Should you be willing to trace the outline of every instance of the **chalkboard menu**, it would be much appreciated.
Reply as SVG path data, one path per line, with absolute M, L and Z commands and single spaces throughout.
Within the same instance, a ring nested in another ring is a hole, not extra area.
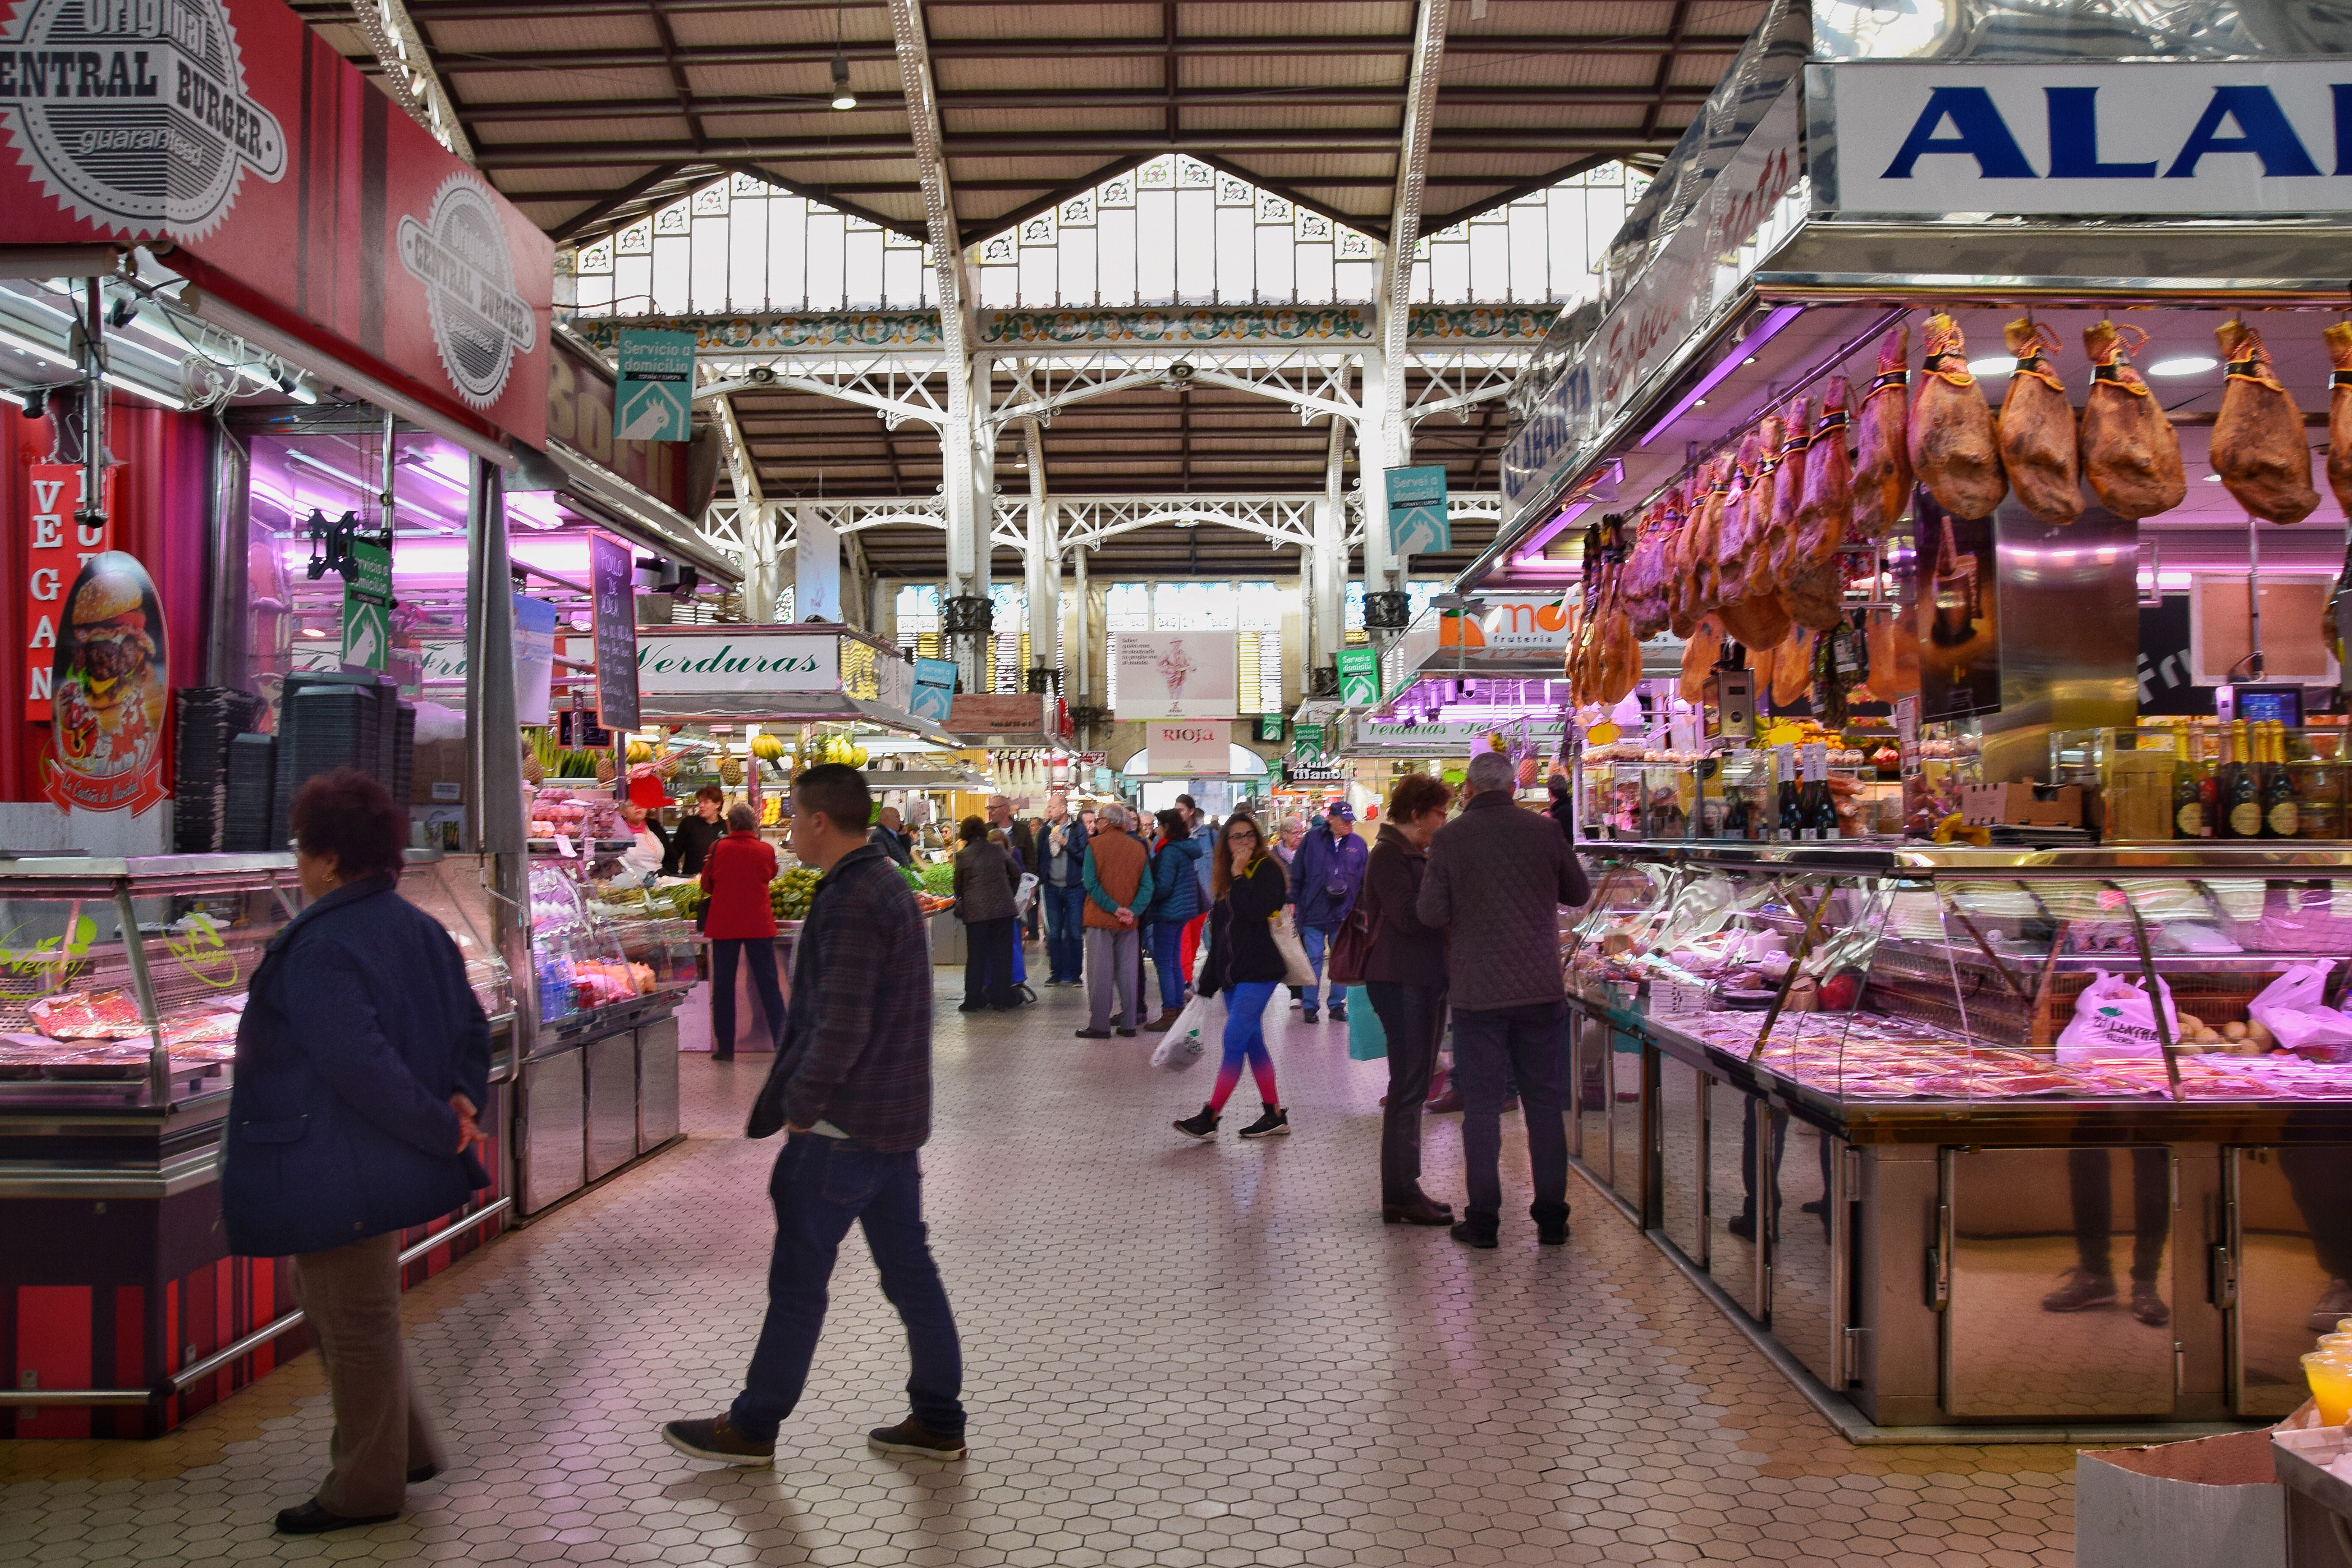
M 630 731 L 640 724 L 633 557 L 628 546 L 603 533 L 591 534 L 591 584 L 593 593 L 599 721 L 607 730 Z

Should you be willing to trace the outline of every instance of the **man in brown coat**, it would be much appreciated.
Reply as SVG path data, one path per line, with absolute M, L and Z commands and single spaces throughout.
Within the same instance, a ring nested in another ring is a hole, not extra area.
M 1465 807 L 1432 842 L 1416 911 L 1424 926 L 1450 928 L 1449 1001 L 1454 1036 L 1454 1081 L 1465 1101 L 1463 1139 L 1467 1201 L 1464 1218 L 1451 1228 L 1454 1238 L 1479 1248 L 1496 1247 L 1500 1202 L 1499 1122 L 1508 1081 L 1516 1080 L 1526 1121 L 1539 1242 L 1559 1245 L 1568 1239 L 1567 1160 L 1563 1088 L 1565 990 L 1559 951 L 1558 908 L 1585 903 L 1591 889 L 1580 861 L 1551 818 L 1519 807 L 1514 798 L 1515 769 L 1501 752 L 1479 752 L 1467 772 Z
M 1140 914 L 1151 900 L 1153 887 L 1146 846 L 1129 831 L 1132 818 L 1126 806 L 1113 804 L 1101 809 L 1096 837 L 1088 843 L 1084 875 L 1087 894 L 1084 967 L 1089 988 L 1090 1026 L 1076 1032 L 1078 1038 L 1099 1039 L 1111 1037 L 1113 995 L 1118 997 L 1118 1035 L 1133 1037 L 1141 1021 Z

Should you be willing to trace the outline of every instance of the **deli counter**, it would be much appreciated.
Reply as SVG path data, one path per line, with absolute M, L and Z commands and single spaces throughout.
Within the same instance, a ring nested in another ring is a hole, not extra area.
M 70 854 L 0 859 L 0 1322 L 17 1375 L 0 1396 L 10 1436 L 151 1436 L 168 1430 L 308 1346 L 279 1260 L 229 1256 L 220 1224 L 218 1161 L 228 1107 L 236 1035 L 248 984 L 268 942 L 301 908 L 299 880 L 289 853 L 100 858 Z M 399 889 L 450 931 L 493 1029 L 493 1103 L 481 1109 L 491 1184 L 452 1215 L 404 1235 L 405 1282 L 414 1284 L 488 1239 L 511 1216 L 503 1140 L 513 1075 L 514 1016 L 482 858 L 409 850 Z
M 1591 846 L 1595 899 L 1562 940 L 1570 982 L 1570 1146 L 1580 1167 L 1772 1356 L 1824 1414 L 1855 1441 L 2057 1440 L 2276 1419 L 2305 1398 L 2297 1355 L 2352 1310 L 2352 1014 L 2344 1007 L 2352 937 L 2352 851 L 2325 847 L 2061 849 L 1625 844 Z

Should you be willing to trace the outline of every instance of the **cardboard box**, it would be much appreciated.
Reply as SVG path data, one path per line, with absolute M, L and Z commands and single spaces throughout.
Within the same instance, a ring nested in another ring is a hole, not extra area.
M 1960 790 L 1960 811 L 1965 826 L 2005 825 L 2077 827 L 2084 825 L 2084 791 L 2080 785 L 2045 786 L 2024 782 L 1965 787 Z
M 2076 1568 L 2286 1568 L 2286 1489 L 2274 1479 L 2270 1430 L 2252 1430 L 2177 1443 L 2078 1454 L 2075 1499 Z
M 410 804 L 414 805 L 451 805 L 465 802 L 466 747 L 462 739 L 417 742 L 415 748 Z

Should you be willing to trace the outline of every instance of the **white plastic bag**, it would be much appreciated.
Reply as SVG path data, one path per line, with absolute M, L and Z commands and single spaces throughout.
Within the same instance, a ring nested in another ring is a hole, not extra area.
M 1017 915 L 1025 916 L 1040 885 L 1040 879 L 1035 874 L 1024 873 L 1021 876 L 1015 891 L 1014 900 Z
M 2294 1051 L 2326 1052 L 2331 1060 L 2345 1047 L 2352 1047 L 2352 1018 L 2323 1005 L 2326 979 L 2333 963 L 2328 959 L 2291 966 L 2249 1004 L 2249 1016 L 2269 1029 L 2281 1049 Z
M 1204 1037 L 1215 1027 L 1218 1013 L 1216 998 L 1195 994 L 1155 1046 L 1150 1059 L 1152 1067 L 1173 1073 L 1187 1070 L 1205 1054 Z
M 2095 969 L 2093 981 L 2076 1000 L 2074 1016 L 2057 1040 L 2056 1058 L 2063 1062 L 2161 1056 L 2154 1010 L 2146 993 L 2138 986 Z M 2168 987 L 2158 978 L 2159 998 L 2164 1013 L 2167 1037 L 2179 1040 L 2178 1016 Z

